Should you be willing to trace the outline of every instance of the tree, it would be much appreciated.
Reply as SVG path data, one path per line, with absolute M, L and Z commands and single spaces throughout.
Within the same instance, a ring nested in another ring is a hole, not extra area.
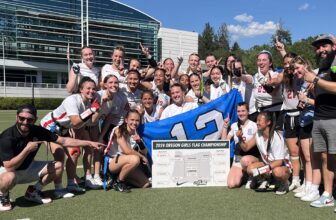
M 284 28 L 282 20 L 280 20 L 279 23 L 278 27 L 274 35 L 272 35 L 271 40 L 271 45 L 274 45 L 275 39 L 277 35 L 279 39 L 279 40 L 286 45 L 292 45 L 292 40 L 290 31 Z
M 205 59 L 205 58 L 209 53 L 213 53 L 213 52 L 215 48 L 214 44 L 215 36 L 213 27 L 211 27 L 210 23 L 206 23 L 205 26 L 205 27 L 201 35 L 199 35 L 199 49 L 198 53 L 199 53 L 201 59 Z
M 244 54 L 244 50 L 241 49 L 238 43 L 238 42 L 235 41 L 232 47 L 231 52 L 232 53 L 236 55 L 237 57 L 242 59 Z
M 222 62 L 224 62 L 225 58 L 229 55 L 230 51 L 230 47 L 229 34 L 226 23 L 223 23 L 219 28 L 216 35 L 215 36 L 215 49 L 213 52 L 216 56 L 217 57 L 223 57 Z

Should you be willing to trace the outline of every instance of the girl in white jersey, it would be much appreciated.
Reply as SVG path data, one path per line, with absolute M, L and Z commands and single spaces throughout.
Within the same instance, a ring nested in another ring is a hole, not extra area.
M 241 138 L 239 138 L 239 143 L 241 148 L 247 150 L 251 149 L 256 144 L 261 156 L 262 161 L 253 163 L 247 168 L 247 173 L 254 179 L 251 184 L 251 188 L 255 188 L 257 181 L 263 180 L 259 186 L 259 189 L 267 189 L 268 180 L 271 174 L 279 184 L 276 194 L 280 195 L 284 194 L 288 192 L 288 179 L 291 171 L 289 161 L 288 162 L 289 157 L 282 135 L 278 131 L 274 130 L 273 117 L 272 113 L 268 112 L 260 112 L 257 118 L 257 125 L 258 131 L 255 136 L 250 141 L 246 142 Z
M 79 64 L 75 67 L 74 65 L 71 69 L 68 75 L 68 82 L 66 86 L 67 90 L 69 93 L 73 93 L 77 92 L 79 83 L 82 78 L 85 77 L 90 77 L 96 84 L 98 86 L 100 74 L 100 69 L 96 67 L 94 67 L 94 61 L 95 57 L 92 48 L 86 46 L 81 49 L 81 58 L 84 62 Z
M 79 84 L 80 93 L 71 95 L 65 99 L 59 107 L 42 118 L 40 123 L 42 127 L 54 132 L 61 136 L 69 136 L 70 129 L 75 128 L 79 129 L 83 127 L 88 123 L 97 121 L 99 119 L 100 115 L 98 111 L 100 107 L 99 98 L 96 93 L 96 86 L 94 81 L 88 77 L 84 77 Z M 68 190 L 78 192 L 82 192 L 86 190 L 78 187 L 76 179 L 76 166 L 78 158 L 80 155 L 80 149 L 75 147 L 67 149 L 66 148 L 68 157 L 66 163 L 66 168 L 68 180 Z M 58 149 L 62 147 L 54 143 L 50 143 L 53 152 L 56 160 L 64 161 L 64 157 L 63 152 L 61 156 Z M 91 152 L 91 150 L 85 148 L 86 152 Z
M 127 183 L 131 184 L 137 187 L 145 188 L 150 186 L 149 178 L 148 161 L 146 156 L 147 152 L 146 148 L 141 139 L 137 133 L 137 129 L 140 124 L 140 114 L 136 110 L 132 109 L 127 113 L 124 123 L 120 126 L 115 128 L 112 133 L 110 137 L 109 143 L 105 151 L 111 158 L 110 158 L 108 167 L 110 172 L 117 175 L 118 177 L 113 187 L 117 191 L 124 192 L 128 192 L 130 191 L 126 184 Z
M 152 91 L 150 90 L 144 90 L 141 96 L 141 102 L 140 111 L 139 111 L 142 116 L 142 123 L 145 123 L 157 121 L 160 119 L 161 114 L 164 109 L 162 107 L 158 109 L 154 103 L 154 95 Z
M 231 90 L 230 89 L 229 85 L 222 79 L 224 71 L 222 67 L 218 66 L 215 66 L 211 69 L 210 74 L 210 79 L 212 80 L 213 84 L 210 85 L 210 100 L 214 100 L 227 93 Z
M 127 74 L 127 80 L 126 84 L 122 83 L 119 84 L 119 87 L 120 91 L 124 93 L 124 94 L 127 98 L 129 105 L 130 108 L 133 109 L 137 106 L 136 105 L 140 103 L 140 97 L 142 92 L 139 87 L 140 83 L 140 73 L 136 70 L 129 70 Z
M 246 172 L 247 168 L 250 164 L 258 161 L 259 154 L 258 149 L 254 147 L 248 151 L 244 151 L 239 145 L 239 138 L 241 138 L 246 142 L 252 139 L 257 131 L 257 127 L 256 123 L 249 120 L 248 117 L 248 104 L 244 102 L 238 103 L 237 110 L 238 122 L 232 124 L 228 134 L 228 128 L 230 120 L 229 118 L 225 118 L 221 139 L 231 140 L 232 136 L 234 138 L 235 146 L 235 153 L 232 166 L 228 175 L 227 184 L 229 188 L 241 187 L 241 182 L 243 177 Z M 249 188 L 249 184 L 247 184 L 246 188 Z
M 202 83 L 200 75 L 196 73 L 192 73 L 189 77 L 189 80 L 191 88 L 187 93 L 186 96 L 186 102 L 192 102 L 199 105 L 211 101 L 205 96 L 204 96 L 202 91 L 201 90 L 201 83 Z
M 263 50 L 258 54 L 257 58 L 258 72 L 254 76 L 254 87 L 253 91 L 256 103 L 254 104 L 259 112 L 262 111 L 272 112 L 275 116 L 276 122 L 276 130 L 282 130 L 283 120 L 280 116 L 282 104 L 282 100 L 281 85 L 272 85 L 272 79 L 277 78 L 277 73 L 273 71 L 272 55 L 269 51 Z
M 164 109 L 166 107 L 170 104 L 170 97 L 168 96 L 164 90 L 165 76 L 165 69 L 160 68 L 156 68 L 154 74 L 154 81 L 150 82 L 142 82 L 141 85 L 147 89 L 148 89 L 152 90 L 155 97 L 154 103 L 156 103 L 157 111 L 159 111 L 161 107 L 162 108 Z

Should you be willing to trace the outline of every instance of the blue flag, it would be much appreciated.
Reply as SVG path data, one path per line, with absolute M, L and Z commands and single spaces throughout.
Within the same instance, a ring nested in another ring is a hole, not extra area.
M 151 148 L 152 140 L 219 140 L 221 136 L 223 127 L 224 119 L 229 116 L 231 124 L 237 121 L 237 117 L 236 108 L 238 103 L 243 101 L 238 89 L 233 89 L 228 93 L 210 102 L 190 111 L 162 120 L 150 123 L 146 123 L 139 128 L 139 133 L 146 145 L 150 156 L 151 156 Z M 234 141 L 230 147 L 230 156 L 233 157 L 234 153 Z

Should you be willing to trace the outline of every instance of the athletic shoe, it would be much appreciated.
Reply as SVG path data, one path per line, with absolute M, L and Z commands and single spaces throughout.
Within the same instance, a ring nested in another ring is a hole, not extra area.
M 292 181 L 292 182 L 289 187 L 289 191 L 293 191 L 295 189 L 299 188 L 301 186 L 300 181 L 301 180 L 297 181 Z
M 308 188 L 307 190 L 304 190 L 300 192 L 294 194 L 294 197 L 299 198 L 301 198 L 308 194 L 308 190 L 309 192 Z
M 63 188 L 61 189 L 55 189 L 54 194 L 55 198 L 59 199 L 60 198 L 71 198 L 75 196 L 73 193 L 67 191 L 67 190 Z
M 309 190 L 306 194 L 305 196 L 301 197 L 301 200 L 304 201 L 311 202 L 319 199 L 320 195 L 319 196 L 319 191 L 317 190 L 311 191 L 313 190 Z
M 277 195 L 283 195 L 289 192 L 289 188 L 287 180 L 285 183 L 281 182 L 278 188 L 275 193 Z
M 100 188 L 102 188 L 104 184 L 101 178 L 99 177 L 95 178 L 94 177 L 94 181 L 98 186 L 99 184 Z
M 40 191 L 36 189 L 35 188 L 33 185 L 30 185 L 27 189 L 27 190 L 24 197 L 26 200 L 42 204 L 52 203 L 52 199 L 48 197 L 47 197 Z
M 67 191 L 77 193 L 84 193 L 86 191 L 85 188 L 80 187 L 78 184 L 74 183 L 70 184 L 68 184 L 67 187 Z
M 334 206 L 334 200 L 333 196 L 329 196 L 324 192 L 319 199 L 310 203 L 310 206 L 318 208 L 325 207 Z
M 252 179 L 248 179 L 245 186 L 245 189 L 251 189 Z
M 293 190 L 293 193 L 297 193 L 305 191 L 305 184 L 302 184 L 301 186 Z
M 96 181 L 92 178 L 88 179 L 86 179 L 85 182 L 85 187 L 91 189 L 101 189 L 102 187 L 103 186 L 98 184 L 100 183 L 96 183 Z
M 12 206 L 10 202 L 9 192 L 6 194 L 8 195 L 0 194 L 0 211 L 8 211 L 12 209 Z
M 268 187 L 269 184 L 267 180 L 263 180 L 259 186 L 257 187 L 256 191 L 260 192 L 264 192 L 267 191 Z
M 131 192 L 130 188 L 122 181 L 116 180 L 113 186 L 113 187 L 116 191 L 121 192 L 127 193 Z

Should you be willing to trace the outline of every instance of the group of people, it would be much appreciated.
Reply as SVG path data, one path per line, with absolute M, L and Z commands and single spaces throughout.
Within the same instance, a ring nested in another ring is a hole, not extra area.
M 129 59 L 128 68 L 124 66 L 125 51 L 123 47 L 117 47 L 111 52 L 112 63 L 104 65 L 101 69 L 94 66 L 94 50 L 89 47 L 83 47 L 81 51 L 82 63 L 73 65 L 69 73 L 69 79 L 66 87 L 71 95 L 64 99 L 60 106 L 43 117 L 40 121 L 40 126 L 35 125 L 37 114 L 34 106 L 27 105 L 18 107 L 15 124 L 0 134 L 0 211 L 6 211 L 12 208 L 8 191 L 17 184 L 37 181 L 35 185 L 29 186 L 24 197 L 28 200 L 40 203 L 49 203 L 53 201 L 42 193 L 43 186 L 53 181 L 55 186 L 54 198 L 69 198 L 88 189 L 101 189 L 104 185 L 102 175 L 103 165 L 113 178 L 112 187 L 118 192 L 130 192 L 131 187 L 147 188 L 151 186 L 151 171 L 147 156 L 147 149 L 136 129 L 142 124 L 162 120 L 188 111 L 218 98 L 234 89 L 239 91 L 243 100 L 237 107 L 238 122 L 231 121 L 229 117 L 224 120 L 221 139 L 233 140 L 235 144 L 234 156 L 228 178 L 228 188 L 234 188 L 246 183 L 245 187 L 259 191 L 274 190 L 279 196 L 291 190 L 295 190 L 295 196 L 304 201 L 312 201 L 311 206 L 318 207 L 335 205 L 332 194 L 334 173 L 332 166 L 336 151 L 335 127 L 336 117 L 335 91 L 336 71 L 335 53 L 336 49 L 336 42 L 333 36 L 322 35 L 313 42 L 319 62 L 319 69 L 314 71 L 305 59 L 293 53 L 286 53 L 284 45 L 277 40 L 276 45 L 283 58 L 283 72 L 274 72 L 271 52 L 264 50 L 257 55 L 258 72 L 253 75 L 247 73 L 242 60 L 232 54 L 227 57 L 223 67 L 219 64 L 221 60 L 210 54 L 205 59 L 207 70 L 203 71 L 200 66 L 200 57 L 195 52 L 189 55 L 187 71 L 179 70 L 183 59 L 178 56 L 176 64 L 171 57 L 157 63 L 152 57 L 149 50 L 141 45 L 142 52 L 148 61 L 148 66 L 142 69 L 140 61 L 135 58 Z M 54 155 L 54 161 L 35 161 L 34 157 L 43 142 Z M 82 154 L 84 177 L 80 178 L 77 174 L 77 163 Z M 67 174 L 67 187 L 63 188 L 62 177 L 64 166 Z M 318 190 L 323 176 L 324 191 L 321 196 Z M 301 160 L 303 165 L 304 180 L 300 180 Z

